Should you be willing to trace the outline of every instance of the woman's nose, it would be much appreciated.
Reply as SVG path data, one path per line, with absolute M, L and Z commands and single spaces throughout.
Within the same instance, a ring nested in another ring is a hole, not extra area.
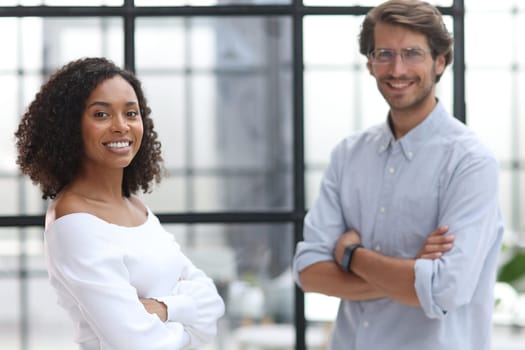
M 112 124 L 112 130 L 116 132 L 125 132 L 129 130 L 129 126 L 125 117 L 121 115 L 116 115 L 118 116 L 113 117 Z

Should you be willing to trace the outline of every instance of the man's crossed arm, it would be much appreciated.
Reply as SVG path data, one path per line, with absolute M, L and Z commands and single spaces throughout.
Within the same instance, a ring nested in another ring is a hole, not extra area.
M 443 226 L 438 228 L 430 234 L 417 255 L 412 259 L 405 259 L 386 256 L 371 250 L 363 248 L 359 248 L 354 251 L 350 266 L 351 273 L 340 268 L 345 248 L 350 245 L 362 243 L 358 233 L 353 230 L 348 231 L 341 235 L 336 244 L 334 251 L 335 261 L 320 262 L 312 265 L 300 272 L 301 286 L 305 292 L 317 292 L 349 300 L 366 300 L 387 297 L 407 305 L 420 306 L 416 293 L 414 285 L 415 278 L 414 267 L 416 259 L 437 259 L 452 248 L 454 235 L 446 235 L 449 227 Z

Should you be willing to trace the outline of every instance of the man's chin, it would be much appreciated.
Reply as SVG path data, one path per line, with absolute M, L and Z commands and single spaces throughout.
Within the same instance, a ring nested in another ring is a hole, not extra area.
M 407 101 L 406 98 L 402 97 L 390 97 L 386 99 L 387 103 L 392 110 L 397 110 L 401 111 L 411 109 L 415 106 L 414 105 L 411 101 Z

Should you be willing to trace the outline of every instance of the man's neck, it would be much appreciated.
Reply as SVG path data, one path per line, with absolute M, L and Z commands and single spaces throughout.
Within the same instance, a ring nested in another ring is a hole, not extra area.
M 415 109 L 409 110 L 397 110 L 391 109 L 389 113 L 388 120 L 389 125 L 396 140 L 401 138 L 426 119 L 438 103 L 438 100 L 434 98 L 431 103 L 427 104 L 427 106 L 422 106 L 416 110 Z

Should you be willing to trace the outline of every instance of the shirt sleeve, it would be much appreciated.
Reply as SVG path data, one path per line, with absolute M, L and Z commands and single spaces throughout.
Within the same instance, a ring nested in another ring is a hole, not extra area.
M 478 157 L 470 157 L 459 163 L 445 186 L 440 203 L 439 223 L 449 225 L 449 232 L 455 236 L 452 250 L 435 260 L 417 259 L 415 267 L 415 287 L 422 308 L 428 318 L 444 318 L 448 312 L 453 311 L 470 302 L 477 290 L 481 278 L 495 279 L 495 272 L 500 245 L 503 232 L 503 227 L 498 202 L 498 179 L 499 167 L 497 161 L 488 155 Z
M 341 171 L 343 152 L 342 153 L 343 144 L 340 144 L 332 153 L 330 163 L 324 174 L 322 181 L 319 195 L 312 207 L 308 212 L 305 218 L 303 232 L 304 240 L 298 243 L 297 246 L 293 264 L 293 275 L 297 284 L 300 285 L 299 274 L 305 268 L 315 263 L 323 261 L 333 261 L 333 251 L 335 243 L 341 234 L 346 230 L 347 226 L 343 217 L 339 193 L 340 189 L 340 184 L 339 175 Z
M 84 220 L 83 214 L 74 214 L 60 218 L 51 227 L 46 233 L 46 256 L 49 274 L 69 294 L 74 298 L 76 305 L 100 341 L 102 349 L 153 350 L 176 350 L 183 349 L 188 345 L 190 337 L 181 324 L 173 324 L 168 327 L 155 315 L 149 314 L 139 300 L 136 289 L 131 286 L 128 272 L 123 260 L 124 255 L 108 237 L 113 234 L 95 220 Z
M 155 298 L 162 302 L 168 307 L 168 322 L 180 322 L 186 331 L 190 336 L 190 348 L 198 347 L 210 342 L 217 335 L 217 322 L 219 318 L 223 316 L 225 310 L 224 303 L 217 290 L 211 278 L 207 277 L 204 272 L 194 266 L 192 262 L 186 257 L 182 256 L 184 267 L 181 279 L 174 288 L 172 295 L 158 298 Z

